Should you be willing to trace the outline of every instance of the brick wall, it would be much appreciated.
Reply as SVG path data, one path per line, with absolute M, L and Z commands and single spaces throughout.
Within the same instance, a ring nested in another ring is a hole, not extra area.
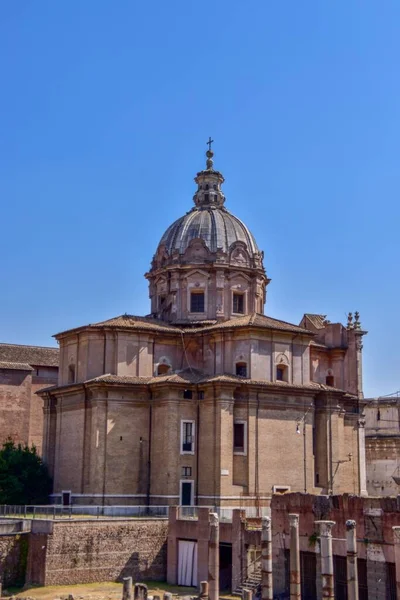
M 27 582 L 45 585 L 63 585 L 118 580 L 126 576 L 131 576 L 136 580 L 165 580 L 167 563 L 167 540 L 168 522 L 164 520 L 148 519 L 150 520 L 86 521 L 33 523 L 28 563 Z
M 1 369 L 0 372 L 0 445 L 10 436 L 16 442 L 27 443 L 29 439 L 29 431 L 30 409 L 32 377 L 30 371 L 22 371 Z

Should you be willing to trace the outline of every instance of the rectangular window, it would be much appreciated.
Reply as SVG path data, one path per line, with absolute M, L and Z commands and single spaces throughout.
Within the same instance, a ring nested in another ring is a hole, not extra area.
M 234 293 L 233 296 L 233 313 L 245 314 L 244 313 L 244 294 Z
M 284 381 L 284 368 L 279 366 L 278 365 L 276 372 L 276 380 L 279 381 Z
M 233 443 L 234 447 L 233 449 L 235 454 L 247 454 L 247 423 L 244 421 L 234 421 Z
M 192 475 L 192 467 L 187 466 L 183 466 L 185 467 L 182 467 L 182 476 L 184 477 L 188 477 Z
M 247 367 L 246 363 L 237 363 L 236 366 L 236 375 L 242 377 L 247 377 Z
M 186 399 L 192 399 L 193 395 L 192 390 L 184 390 L 183 393 L 183 398 Z
M 205 296 L 204 292 L 199 292 L 195 291 L 197 292 L 191 292 L 190 303 L 190 311 L 193 313 L 203 313 L 205 310 Z
M 194 454 L 194 441 L 195 425 L 194 421 L 181 421 L 181 454 Z

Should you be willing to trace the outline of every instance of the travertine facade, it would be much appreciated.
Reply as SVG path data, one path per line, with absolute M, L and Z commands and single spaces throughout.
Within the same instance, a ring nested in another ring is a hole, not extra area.
M 369 495 L 378 496 L 395 496 L 399 495 L 400 483 L 400 398 L 396 396 L 383 397 L 366 400 L 365 413 L 366 458 L 367 472 L 367 489 Z
M 51 386 L 57 382 L 58 374 L 58 348 L 52 348 L 7 344 L 0 344 L 0 445 L 10 437 L 18 443 L 34 444 L 40 454 L 42 449 L 43 425 L 43 399 L 35 393 L 39 389 L 43 389 L 46 385 Z
M 194 504 L 231 506 L 266 502 L 274 490 L 365 493 L 364 429 L 360 414 L 362 405 L 361 340 L 363 335 L 358 316 L 346 325 L 331 324 L 319 315 L 305 315 L 299 326 L 263 315 L 268 279 L 263 264 L 263 255 L 246 226 L 226 210 L 221 187 L 223 176 L 213 168 L 212 151 L 207 152 L 207 168 L 196 175 L 195 208 L 169 227 L 160 242 L 148 274 L 152 314 L 144 318 L 127 315 L 57 334 L 60 347 L 60 368 L 58 385 L 41 393 L 45 403 L 45 457 L 54 476 L 55 495 L 71 491 L 73 501 L 108 503 Z

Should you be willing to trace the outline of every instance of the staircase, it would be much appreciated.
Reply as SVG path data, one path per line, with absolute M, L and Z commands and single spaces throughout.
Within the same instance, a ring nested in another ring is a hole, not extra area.
M 252 591 L 253 595 L 259 595 L 261 588 L 261 581 L 262 577 L 261 572 L 261 561 L 259 561 L 254 565 L 254 569 L 251 574 L 247 575 L 246 579 L 232 592 L 232 596 L 243 597 L 243 589 L 247 589 Z

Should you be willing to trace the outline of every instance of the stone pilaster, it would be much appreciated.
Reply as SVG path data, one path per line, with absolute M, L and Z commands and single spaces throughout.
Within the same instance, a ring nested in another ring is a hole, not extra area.
M 359 419 L 357 425 L 358 423 L 358 456 L 359 478 L 359 494 L 362 496 L 368 496 L 367 487 L 366 468 L 365 445 L 365 419 Z

